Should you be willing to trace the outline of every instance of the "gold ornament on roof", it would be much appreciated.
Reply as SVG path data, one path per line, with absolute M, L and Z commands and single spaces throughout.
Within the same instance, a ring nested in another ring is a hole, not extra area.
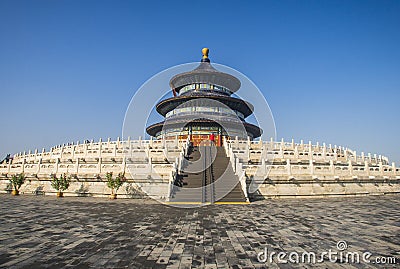
M 208 58 L 209 50 L 208 48 L 204 48 L 202 49 L 203 59 L 207 59 Z

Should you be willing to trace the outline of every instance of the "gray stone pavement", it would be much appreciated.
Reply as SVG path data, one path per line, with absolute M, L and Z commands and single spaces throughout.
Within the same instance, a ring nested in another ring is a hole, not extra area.
M 55 197 L 31 196 L 13 197 L 5 194 L 0 196 L 0 268 L 189 268 L 391 268 L 400 267 L 400 195 L 311 199 L 266 200 L 255 202 L 249 205 L 214 205 L 198 208 L 185 209 L 168 206 L 145 200 L 119 200 L 111 201 L 101 198 L 69 197 L 59 199 Z M 327 258 L 320 264 L 298 263 L 262 263 L 257 260 L 257 254 L 267 248 L 269 253 L 283 251 L 287 253 L 296 252 L 301 256 L 303 251 L 314 252 L 318 255 L 324 251 L 337 251 L 337 241 L 345 240 L 349 248 L 343 251 L 362 252 L 368 251 L 372 253 L 371 263 L 350 263 L 330 262 Z M 373 263 L 375 258 L 380 256 L 397 258 L 397 264 L 378 265 Z

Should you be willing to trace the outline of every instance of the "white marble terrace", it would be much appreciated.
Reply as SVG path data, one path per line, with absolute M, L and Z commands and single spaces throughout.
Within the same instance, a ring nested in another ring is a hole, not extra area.
M 93 196 L 105 196 L 110 192 L 105 183 L 105 173 L 110 172 L 117 174 L 124 171 L 128 181 L 118 193 L 127 197 L 132 197 L 139 193 L 144 194 L 138 189 L 139 185 L 148 195 L 164 199 L 168 199 L 171 186 L 177 172 L 181 169 L 188 145 L 188 141 L 176 139 L 169 140 L 132 140 L 120 141 L 120 139 L 85 143 L 74 143 L 53 147 L 48 152 L 44 149 L 15 154 L 11 162 L 0 164 L 0 192 L 6 192 L 9 177 L 14 174 L 24 173 L 28 180 L 21 188 L 21 192 L 30 194 L 40 192 L 48 194 L 56 192 L 51 189 L 50 182 L 52 174 L 60 175 L 65 173 L 73 178 L 69 191 L 71 195 L 89 194 Z M 321 144 L 303 143 L 288 142 L 237 140 L 223 140 L 226 152 L 245 192 L 249 184 L 249 180 L 253 179 L 265 185 L 261 195 L 270 196 L 275 196 L 286 192 L 295 181 L 311 184 L 326 182 L 348 181 L 356 186 L 357 180 L 367 180 L 367 183 L 380 184 L 388 183 L 391 187 L 395 182 L 395 188 L 386 188 L 384 192 L 399 192 L 400 169 L 386 157 L 374 154 L 358 154 L 354 151 L 344 147 Z M 297 184 L 295 191 L 291 192 L 295 197 L 300 192 L 310 195 L 314 192 Z M 268 185 L 268 180 L 283 183 L 284 190 Z M 319 192 L 329 191 L 324 189 Z

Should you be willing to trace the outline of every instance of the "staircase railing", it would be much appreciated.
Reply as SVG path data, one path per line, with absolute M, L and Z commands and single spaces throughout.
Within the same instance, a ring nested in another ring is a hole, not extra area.
M 247 202 L 249 202 L 248 194 L 247 192 L 246 175 L 244 170 L 242 170 L 240 175 L 239 176 L 239 181 L 241 185 L 242 190 L 244 194 L 246 201 Z
M 182 171 L 185 159 L 185 158 L 188 154 L 189 147 L 190 145 L 190 141 L 188 137 L 186 141 L 182 146 L 182 149 L 178 157 L 177 157 L 172 170 L 169 178 L 168 195 L 166 200 L 169 201 L 174 193 L 175 193 L 175 188 L 179 173 Z
M 216 199 L 215 194 L 215 178 L 214 171 L 213 156 L 214 156 L 212 151 L 214 150 L 218 150 L 214 147 L 209 147 L 209 158 L 211 161 L 211 162 L 208 168 L 209 173 L 210 177 L 210 186 L 209 184 L 210 190 L 210 202 L 213 203 L 214 203 Z M 215 155 L 217 154 L 215 151 Z
M 170 201 L 171 199 L 171 198 L 175 191 L 175 182 L 177 178 L 178 172 L 178 168 L 176 163 L 175 162 L 172 170 L 169 176 L 169 180 L 168 191 L 167 199 L 165 200 Z
M 202 171 L 203 175 L 202 199 L 202 203 L 205 203 L 206 201 L 206 194 L 207 176 L 206 170 L 207 164 L 206 148 L 205 146 L 201 146 L 200 145 L 199 150 L 203 150 L 203 152 L 201 152 L 202 156 L 204 156 L 203 159 L 204 159 L 203 163 L 203 167 Z
M 246 175 L 244 168 L 243 170 L 243 164 L 239 162 L 239 160 L 233 151 L 231 145 L 224 138 L 223 144 L 226 151 L 227 157 L 229 157 L 230 161 L 231 164 L 235 174 L 239 177 L 239 181 L 244 195 L 247 203 L 249 201 L 247 190 Z

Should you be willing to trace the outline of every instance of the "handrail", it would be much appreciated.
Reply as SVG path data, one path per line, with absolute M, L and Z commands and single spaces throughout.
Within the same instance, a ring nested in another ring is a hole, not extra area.
M 224 143 L 224 146 L 227 153 L 227 157 L 229 157 L 230 162 L 232 166 L 234 172 L 239 178 L 240 185 L 247 202 L 249 202 L 248 194 L 247 192 L 246 173 L 241 163 L 239 163 L 239 159 L 237 158 L 230 145 L 230 143 Z
M 175 184 L 174 184 L 176 179 L 177 173 L 177 167 L 174 167 L 174 168 L 171 172 L 169 176 L 169 183 L 168 190 L 167 201 L 170 201 L 174 192 L 174 188 Z
M 246 202 L 249 202 L 249 196 L 248 198 L 247 188 L 246 177 L 245 170 L 242 170 L 240 175 L 239 177 L 239 181 L 241 185 L 242 190 L 245 196 Z
M 180 173 L 182 172 L 185 158 L 188 154 L 189 147 L 190 143 L 190 139 L 186 139 L 186 143 L 182 145 L 182 147 L 181 151 L 175 161 L 173 170 L 172 170 L 169 182 L 168 193 L 167 199 L 169 202 L 175 192 L 175 183 L 177 182 L 179 174 Z
M 215 186 L 214 181 L 215 183 L 214 172 L 213 168 L 214 170 L 213 162 L 212 162 L 211 162 L 208 169 L 210 176 L 210 182 L 209 186 L 210 190 L 210 202 L 213 203 L 215 202 Z M 209 147 L 209 159 L 212 161 L 213 161 L 213 155 L 212 151 L 213 149 L 216 150 L 216 148 L 214 147 Z
M 205 203 L 206 201 L 206 193 L 207 177 L 206 173 L 207 161 L 206 150 L 204 146 L 199 146 L 199 150 L 203 150 L 202 155 L 204 160 L 203 163 L 203 167 L 202 171 L 203 175 L 203 179 L 202 196 L 202 203 Z

